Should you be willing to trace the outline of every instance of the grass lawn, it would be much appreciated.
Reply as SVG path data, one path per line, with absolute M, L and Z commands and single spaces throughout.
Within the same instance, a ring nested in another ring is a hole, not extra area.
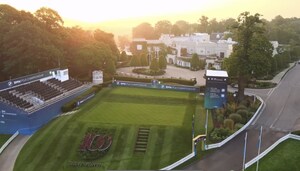
M 17 159 L 14 169 L 15 171 L 36 170 L 95 170 L 95 167 L 74 167 L 69 164 L 73 162 L 89 162 L 96 163 L 102 166 L 96 169 L 104 170 L 133 170 L 150 169 L 154 170 L 162 168 L 182 158 L 191 152 L 191 122 L 193 113 L 196 113 L 196 122 L 197 133 L 204 133 L 204 125 L 200 126 L 204 122 L 205 112 L 203 108 L 203 97 L 193 93 L 134 88 L 129 88 L 119 87 L 117 88 L 107 88 L 102 90 L 91 100 L 82 106 L 79 112 L 73 115 L 65 116 L 57 118 L 35 133 L 26 144 L 21 151 Z M 112 145 L 108 152 L 102 157 L 92 161 L 86 161 L 81 158 L 78 152 L 79 146 L 88 128 L 91 127 L 105 129 L 114 132 Z M 146 153 L 134 152 L 137 135 L 139 127 L 146 127 L 150 129 Z
M 2 145 L 13 135 L 7 134 L 0 134 L 0 147 L 2 147 Z
M 300 169 L 299 159 L 300 157 L 300 141 L 290 139 L 285 141 L 280 144 L 263 158 L 259 161 L 259 171 L 299 171 Z M 245 171 L 255 171 L 256 169 L 256 163 L 250 167 Z

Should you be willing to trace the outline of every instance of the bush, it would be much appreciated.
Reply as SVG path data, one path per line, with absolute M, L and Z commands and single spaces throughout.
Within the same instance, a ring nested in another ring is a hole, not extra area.
M 76 109 L 76 102 L 85 97 L 89 95 L 90 94 L 99 92 L 102 88 L 102 85 L 96 85 L 92 87 L 84 92 L 80 95 L 75 98 L 69 102 L 65 104 L 61 107 L 61 111 L 65 113 L 66 112 L 72 111 L 75 107 Z
M 247 107 L 243 104 L 242 104 L 238 105 L 239 106 L 235 109 L 238 110 L 247 110 Z
M 156 71 L 157 70 L 153 70 L 146 68 L 136 68 L 131 71 L 134 73 L 141 74 L 151 76 L 159 76 L 165 74 L 165 71 L 160 69 Z
M 300 130 L 296 130 L 298 131 L 293 131 L 292 134 L 299 135 L 300 137 Z
M 229 129 L 232 130 L 233 130 L 234 125 L 234 121 L 231 119 L 225 119 L 224 122 L 224 127 Z
M 241 109 L 237 111 L 237 115 L 238 113 L 242 118 L 241 123 L 243 124 L 247 123 L 248 119 L 249 121 L 248 114 L 249 112 L 248 111 L 244 109 Z
M 232 134 L 232 131 L 228 130 L 230 129 L 219 128 L 215 128 L 210 134 L 210 142 L 211 140 L 214 144 L 215 143 L 219 142 L 225 139 Z
M 158 78 L 160 79 L 156 79 L 162 82 L 172 83 L 176 83 L 178 84 L 192 86 L 196 84 L 197 82 L 194 80 L 188 80 L 172 78 Z M 138 82 L 151 83 L 153 79 L 151 78 L 141 78 L 131 77 L 119 76 L 115 76 L 114 79 L 117 80 L 127 81 Z
M 237 123 L 241 123 L 242 119 L 242 118 L 239 114 L 235 113 L 233 113 L 229 115 L 229 118 L 233 120 L 235 124 Z
M 234 127 L 235 130 L 237 130 L 241 129 L 244 125 L 245 124 L 236 123 Z

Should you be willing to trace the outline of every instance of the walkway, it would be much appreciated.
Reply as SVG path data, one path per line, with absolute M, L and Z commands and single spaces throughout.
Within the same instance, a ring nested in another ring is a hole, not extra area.
M 18 155 L 22 148 L 28 140 L 30 137 L 31 136 L 18 135 L 6 148 L 0 155 L 0 171 L 13 171 L 14 164 L 16 160 Z

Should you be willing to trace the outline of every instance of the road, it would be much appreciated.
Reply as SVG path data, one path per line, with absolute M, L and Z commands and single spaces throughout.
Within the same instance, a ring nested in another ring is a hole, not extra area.
M 1 154 L 0 157 L 1 164 L 0 165 L 0 171 L 13 171 L 14 164 L 17 158 L 17 157 L 23 146 L 28 140 L 30 137 L 31 136 L 19 135 L 18 135 Z
M 283 136 L 292 131 L 300 128 L 300 113 L 299 115 L 300 107 L 300 65 L 298 65 L 289 71 L 276 88 L 265 90 L 246 90 L 257 94 L 263 98 L 266 104 L 264 110 L 252 124 L 247 129 L 225 145 L 207 156 L 203 159 L 185 168 L 187 170 L 216 171 L 238 171 L 242 170 L 243 149 L 245 140 L 245 132 L 248 132 L 247 149 L 246 162 L 257 156 L 257 146 L 259 130 L 262 125 L 263 129 L 261 151 L 263 151 Z

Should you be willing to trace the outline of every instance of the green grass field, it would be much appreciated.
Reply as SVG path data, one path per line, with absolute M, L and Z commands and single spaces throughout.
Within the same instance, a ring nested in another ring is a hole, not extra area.
M 263 158 L 259 161 L 259 171 L 299 171 L 300 169 L 299 159 L 300 157 L 300 141 L 290 139 L 285 141 L 280 144 L 273 150 Z M 250 167 L 245 171 L 255 171 L 256 169 L 256 163 Z
M 0 147 L 13 135 L 8 134 L 0 134 Z
M 204 123 L 205 113 L 203 107 L 203 98 L 194 93 L 133 88 L 107 88 L 98 93 L 92 100 L 82 106 L 79 112 L 73 115 L 65 116 L 57 118 L 34 134 L 25 145 L 17 159 L 14 169 L 15 171 L 34 170 L 95 170 L 95 167 L 74 167 L 69 164 L 73 162 L 86 162 L 80 156 L 78 152 L 78 148 L 88 128 L 93 127 L 110 130 L 114 130 L 113 143 L 107 154 L 99 159 L 87 162 L 96 163 L 102 166 L 96 169 L 105 170 L 123 170 L 160 169 L 182 158 L 191 152 L 191 126 L 192 115 L 196 112 L 196 133 L 204 133 L 204 125 L 199 125 Z M 134 152 L 134 148 L 138 130 L 139 127 L 146 127 L 150 128 L 147 150 L 145 153 L 138 152 Z

